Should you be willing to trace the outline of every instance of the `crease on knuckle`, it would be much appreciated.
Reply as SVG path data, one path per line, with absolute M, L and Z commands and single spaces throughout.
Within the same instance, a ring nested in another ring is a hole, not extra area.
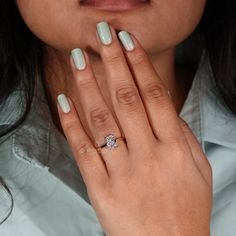
M 119 104 L 119 105 L 127 107 L 137 108 L 139 102 L 138 101 L 138 94 L 136 90 L 134 88 L 130 87 L 123 87 L 125 86 L 118 88 L 116 92 L 116 97 Z
M 64 125 L 63 125 L 66 132 L 69 133 L 74 130 L 77 124 L 77 121 L 73 119 L 74 120 L 69 119 L 68 121 L 67 119 L 64 123 Z
M 84 158 L 85 161 L 87 159 L 88 160 L 90 159 L 85 157 L 88 157 L 88 154 L 95 151 L 93 146 L 89 143 L 81 143 L 77 145 L 76 145 L 74 150 L 75 150 L 76 157 L 77 156 Z
M 94 80 L 90 77 L 80 77 L 77 81 L 77 82 L 79 86 L 79 88 L 84 89 L 90 89 L 94 87 Z
M 149 84 L 148 84 L 144 90 L 144 96 L 145 96 L 147 100 L 157 102 L 157 101 L 161 101 L 165 98 L 166 92 L 165 94 L 165 89 L 159 84 L 155 83 L 151 83 Z
M 105 125 L 105 124 L 109 118 L 109 116 L 110 112 L 106 109 L 102 109 L 99 108 L 95 109 L 90 112 L 90 116 L 91 120 L 96 127 L 100 127 Z
M 131 64 L 136 66 L 137 65 L 143 64 L 146 60 L 146 56 L 143 52 L 137 51 L 135 54 L 134 53 L 130 59 Z
M 120 62 L 121 60 L 122 62 L 122 57 L 120 53 L 116 52 L 112 52 L 114 53 L 110 53 L 106 55 L 104 55 L 104 62 L 109 65 L 119 64 Z

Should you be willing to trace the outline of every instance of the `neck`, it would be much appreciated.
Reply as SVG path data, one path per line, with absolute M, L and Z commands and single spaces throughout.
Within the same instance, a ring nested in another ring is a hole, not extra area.
M 80 105 L 77 97 L 77 92 L 75 83 L 72 77 L 71 70 L 69 62 L 69 55 L 60 53 L 50 48 L 47 48 L 45 56 L 45 80 L 46 94 L 54 123 L 60 130 L 62 130 L 60 124 L 56 106 L 57 100 L 57 95 L 63 93 L 70 97 L 76 106 Z M 163 52 L 154 55 L 148 55 L 154 67 L 162 79 L 166 87 L 171 93 L 173 102 L 178 114 L 180 112 L 191 84 L 191 75 L 183 70 L 175 67 L 175 49 L 173 48 Z M 108 103 L 109 108 L 112 110 L 112 104 L 108 102 L 111 101 L 106 83 L 107 78 L 105 77 L 105 73 L 103 63 L 98 55 L 90 53 L 90 59 L 98 84 L 103 95 Z

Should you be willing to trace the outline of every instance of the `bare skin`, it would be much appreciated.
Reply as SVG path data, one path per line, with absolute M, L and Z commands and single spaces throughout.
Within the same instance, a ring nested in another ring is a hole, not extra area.
M 63 135 L 64 135 L 59 119 L 58 112 L 56 106 L 57 103 L 56 96 L 61 93 L 69 94 L 75 103 L 79 112 L 79 99 L 75 97 L 77 92 L 75 89 L 75 84 L 72 78 L 71 69 L 66 70 L 63 65 L 69 61 L 64 61 L 64 64 L 60 65 L 64 59 L 57 59 L 59 58 L 51 59 L 46 58 L 45 61 L 57 61 L 57 63 L 47 63 L 45 66 L 46 75 L 46 80 L 45 84 L 46 88 L 46 94 L 50 107 L 54 124 Z M 171 93 L 174 105 L 178 114 L 180 112 L 184 103 L 188 92 L 190 88 L 194 73 L 192 71 L 188 71 L 183 68 L 176 67 L 174 72 L 168 68 L 166 72 L 163 70 L 165 80 L 164 81 L 165 85 Z M 112 111 L 114 113 L 110 98 L 109 91 L 107 87 L 107 81 L 102 62 L 100 57 L 96 57 L 92 55 L 91 58 L 91 63 L 93 66 L 100 89 L 109 107 Z M 86 119 L 83 117 L 83 113 L 81 113 L 82 119 Z M 50 56 L 54 55 L 53 51 Z M 64 78 L 60 81 L 59 78 Z
M 179 74 L 174 72 L 179 71 L 175 67 L 174 60 L 175 46 L 189 36 L 195 28 L 200 20 L 205 7 L 206 0 L 178 0 L 173 2 L 172 0 L 151 0 L 149 5 L 125 12 L 116 12 L 102 11 L 82 6 L 78 0 L 50 0 L 52 1 L 44 0 L 40 1 L 16 0 L 21 14 L 25 22 L 33 33 L 44 42 L 48 53 L 45 56 L 46 90 L 52 114 L 53 120 L 59 130 L 63 133 L 59 120 L 56 108 L 56 98 L 58 94 L 62 92 L 70 95 L 78 108 L 79 102 L 75 91 L 69 63 L 68 65 L 70 52 L 73 48 L 78 47 L 85 49 L 90 55 L 92 64 L 96 75 L 97 80 L 109 106 L 113 110 L 112 106 L 110 106 L 110 100 L 106 82 L 107 80 L 95 38 L 95 26 L 98 21 L 105 20 L 112 24 L 117 31 L 121 30 L 126 30 L 136 36 L 148 54 L 152 63 L 164 82 L 166 86 L 171 92 L 176 109 L 179 112 L 180 111 L 191 83 L 192 75 L 186 72 Z
M 125 52 L 129 66 L 125 58 L 114 30 L 112 29 L 114 41 L 109 45 L 100 45 L 100 50 L 107 73 L 109 77 L 108 86 L 113 107 L 127 142 L 119 141 L 119 148 L 112 150 L 104 148 L 98 153 L 85 131 L 71 100 L 70 103 L 71 111 L 65 112 L 58 106 L 62 126 L 87 187 L 89 197 L 106 234 L 110 236 L 133 235 L 143 236 L 148 235 L 174 236 L 173 235 L 209 236 L 212 198 L 212 176 L 210 166 L 199 144 L 189 128 L 178 116 L 174 106 L 161 79 L 154 69 L 142 47 L 134 38 L 136 47 L 133 51 Z M 111 133 L 117 137 L 121 137 L 121 131 L 110 110 L 107 106 L 99 90 L 88 57 L 85 53 L 88 67 L 81 71 L 73 69 L 74 79 L 86 120 L 93 139 L 100 145 L 104 142 L 103 137 Z M 115 71 L 119 67 L 119 76 Z M 94 96 L 88 96 L 87 91 Z

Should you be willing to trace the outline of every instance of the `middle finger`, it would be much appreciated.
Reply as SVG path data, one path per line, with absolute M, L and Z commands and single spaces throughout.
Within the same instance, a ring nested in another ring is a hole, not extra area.
M 105 22 L 101 22 L 97 24 L 97 37 L 98 45 L 102 59 L 103 60 L 106 72 L 108 86 L 112 101 L 113 106 L 117 117 L 119 121 L 126 138 L 128 147 L 130 151 L 137 149 L 137 146 L 141 144 L 145 147 L 152 141 L 154 143 L 155 139 L 150 125 L 148 119 L 145 109 L 131 73 L 124 55 L 123 51 L 116 34 L 115 30 L 111 27 Z

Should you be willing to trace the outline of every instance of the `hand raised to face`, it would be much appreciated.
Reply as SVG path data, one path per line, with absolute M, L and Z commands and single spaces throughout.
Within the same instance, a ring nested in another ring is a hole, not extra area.
M 121 31 L 117 36 L 115 30 L 105 22 L 100 22 L 97 26 L 97 42 L 105 69 L 111 100 L 119 125 L 117 124 L 100 91 L 90 63 L 88 54 L 80 49 L 72 50 L 73 59 L 71 58 L 72 71 L 77 85 L 78 95 L 92 138 L 87 135 L 72 100 L 63 94 L 58 96 L 58 110 L 62 126 L 86 185 L 89 197 L 106 235 L 175 235 L 209 235 L 212 198 L 212 179 L 210 166 L 199 144 L 187 124 L 178 117 L 169 94 L 142 47 L 134 36 L 125 31 Z M 117 143 L 117 147 L 111 148 L 103 147 L 98 150 L 95 146 L 102 146 L 107 136 L 113 134 L 115 138 L 121 137 L 123 132 L 125 139 L 111 140 L 113 146 Z

